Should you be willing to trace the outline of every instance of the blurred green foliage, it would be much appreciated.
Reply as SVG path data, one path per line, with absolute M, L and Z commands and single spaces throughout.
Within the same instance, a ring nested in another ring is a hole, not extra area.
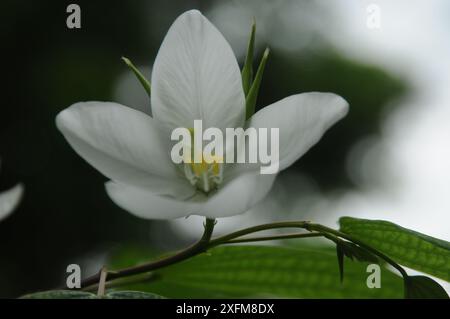
M 327 247 L 301 245 L 293 247 L 249 246 L 239 246 L 219 247 L 181 263 L 170 266 L 154 272 L 154 277 L 150 277 L 149 282 L 122 286 L 118 289 L 140 290 L 160 294 L 170 298 L 219 298 L 264 297 L 314 298 L 403 298 L 403 283 L 402 278 L 383 268 L 381 274 L 381 289 L 371 289 L 366 286 L 366 279 L 368 275 L 366 271 L 367 263 L 362 263 L 346 260 L 344 281 L 340 283 L 335 251 Z M 116 258 L 123 264 L 133 265 L 145 258 L 141 258 L 124 260 L 124 254 Z M 114 256 L 112 262 L 117 263 Z
M 338 187 L 352 187 L 351 181 L 346 174 L 346 156 L 356 141 L 365 136 L 379 134 L 380 122 L 384 117 L 385 113 L 394 107 L 394 100 L 404 96 L 408 90 L 407 84 L 399 79 L 374 66 L 362 64 L 348 59 L 330 49 L 330 51 L 315 53 L 304 53 L 304 55 L 286 54 L 272 50 L 266 70 L 260 95 L 259 107 L 263 107 L 287 96 L 294 94 L 313 91 L 332 92 L 344 97 L 351 106 L 348 115 L 336 124 L 326 133 L 324 138 L 297 162 L 293 169 L 297 169 L 315 179 L 324 190 L 328 190 Z
M 55 291 L 50 291 L 40 292 L 26 295 L 20 298 L 23 299 L 161 299 L 164 297 L 150 293 L 141 292 L 137 291 L 114 291 L 108 292 L 104 295 L 100 296 L 89 292 L 76 291 L 72 290 L 53 290 Z

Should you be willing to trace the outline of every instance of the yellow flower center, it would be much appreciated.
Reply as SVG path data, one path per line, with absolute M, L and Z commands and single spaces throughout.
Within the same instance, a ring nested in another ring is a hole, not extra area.
M 195 162 L 192 157 L 188 158 L 184 161 L 184 172 L 186 177 L 192 185 L 203 192 L 208 193 L 213 190 L 217 189 L 222 181 L 223 169 L 223 165 L 224 161 L 222 157 L 217 156 L 213 155 L 206 155 L 202 153 L 201 162 Z M 192 138 L 194 135 L 194 129 L 193 128 L 189 129 Z M 190 152 L 193 154 L 193 150 Z
M 185 162 L 184 165 L 184 171 L 187 178 L 191 184 L 195 186 L 200 190 L 207 193 L 217 188 L 222 181 L 223 159 L 219 157 L 213 156 L 205 157 L 203 155 L 200 163 L 194 163 L 193 161 Z

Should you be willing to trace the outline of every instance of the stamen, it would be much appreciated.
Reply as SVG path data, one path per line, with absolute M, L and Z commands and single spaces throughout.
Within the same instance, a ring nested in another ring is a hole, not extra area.
M 184 165 L 184 169 L 185 175 L 189 182 L 193 185 L 195 185 L 197 181 L 197 178 L 194 173 L 193 175 L 192 169 L 190 164 L 186 164 L 186 163 L 182 165 Z
M 203 180 L 203 190 L 207 193 L 208 193 L 210 189 L 209 184 L 208 174 L 207 172 L 203 172 L 202 174 Z
M 223 168 L 223 158 L 216 156 L 209 155 L 208 162 L 203 155 L 200 163 L 195 163 L 192 158 L 186 158 L 184 162 L 184 172 L 186 177 L 192 185 L 196 187 L 203 192 L 208 193 L 213 190 L 218 188 L 218 185 L 222 182 Z M 194 129 L 189 129 L 192 138 L 194 134 Z
M 192 185 L 197 187 L 202 191 L 207 193 L 217 188 L 222 181 L 223 169 L 223 164 L 221 160 L 216 159 L 211 163 L 207 163 L 203 157 L 201 163 L 184 162 L 184 172 L 186 177 Z

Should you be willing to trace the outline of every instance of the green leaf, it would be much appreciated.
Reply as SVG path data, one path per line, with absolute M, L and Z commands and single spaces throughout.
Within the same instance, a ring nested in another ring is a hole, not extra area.
M 393 223 L 385 221 L 359 219 L 347 217 L 340 218 L 340 230 L 345 233 L 376 249 L 392 258 L 397 262 L 406 266 L 429 274 L 450 282 L 450 243 L 399 226 Z
M 87 292 L 74 290 L 53 290 L 51 291 L 47 291 L 34 293 L 25 295 L 20 298 L 22 299 L 96 299 L 97 297 L 95 294 Z
M 343 282 L 344 274 L 344 251 L 342 245 L 338 244 L 336 244 L 336 251 L 338 262 L 340 277 L 341 284 Z
M 352 260 L 356 260 L 362 262 L 375 263 L 379 263 L 378 258 L 368 251 L 361 247 L 351 242 L 349 242 L 338 239 L 335 243 L 336 243 L 336 250 L 338 261 L 340 271 L 341 281 L 343 281 L 344 271 L 344 256 Z
M 165 298 L 159 295 L 151 293 L 138 291 L 113 291 L 108 293 L 107 293 L 104 298 L 105 299 L 165 299 Z
M 152 293 L 137 291 L 112 291 L 107 293 L 103 296 L 98 296 L 95 294 L 88 292 L 81 291 L 75 290 L 53 290 L 51 291 L 47 291 L 34 293 L 23 296 L 21 299 L 164 299 L 164 297 Z
M 134 65 L 128 58 L 124 57 L 122 57 L 122 59 L 130 69 L 131 69 L 138 79 L 140 83 L 141 83 L 150 98 L 151 92 L 151 85 L 150 83 L 145 77 Z
M 450 299 L 443 287 L 440 286 L 437 282 L 430 278 L 425 276 L 408 276 L 405 281 L 405 298 L 412 299 Z
M 262 297 L 317 298 L 403 298 L 403 281 L 400 277 L 386 269 L 382 269 L 382 289 L 369 289 L 366 284 L 367 277 L 366 264 L 362 263 L 349 261 L 346 267 L 346 280 L 341 285 L 333 250 L 319 247 L 299 248 L 259 246 L 225 246 L 215 248 L 206 253 L 202 254 L 180 263 L 156 271 L 156 279 L 149 283 L 143 283 L 127 286 L 126 289 L 130 289 L 153 292 L 171 298 L 213 298 L 226 297 L 233 298 L 257 296 Z
M 345 256 L 353 260 L 354 259 L 361 262 L 378 263 L 379 261 L 377 257 L 368 251 L 361 247 L 351 242 L 344 241 L 340 241 L 339 245 L 341 248 Z
M 264 71 L 269 54 L 270 50 L 267 48 L 264 52 L 264 53 L 259 66 L 254 80 L 248 93 L 246 97 L 246 119 L 248 119 L 254 114 L 255 110 L 256 103 Z
M 253 64 L 254 48 L 255 38 L 256 24 L 254 20 L 252 25 L 251 32 L 251 33 L 248 45 L 246 59 L 241 73 L 242 79 L 243 88 L 245 96 L 247 96 L 253 81 Z

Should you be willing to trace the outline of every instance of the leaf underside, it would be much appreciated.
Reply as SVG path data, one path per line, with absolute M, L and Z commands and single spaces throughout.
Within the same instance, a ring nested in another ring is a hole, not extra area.
M 344 217 L 340 219 L 340 230 L 345 233 L 361 241 L 387 255 L 400 264 L 418 270 L 445 280 L 450 282 L 450 243 L 445 241 L 428 236 L 402 227 L 390 222 L 377 220 L 369 220 Z

